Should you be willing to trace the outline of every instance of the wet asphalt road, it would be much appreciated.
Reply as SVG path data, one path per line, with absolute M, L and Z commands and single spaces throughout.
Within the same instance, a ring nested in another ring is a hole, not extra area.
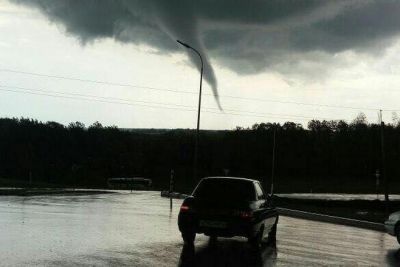
M 169 200 L 159 197 L 159 192 L 136 192 L 132 193 L 71 196 L 36 196 L 28 197 L 0 196 L 0 266 L 7 266 L 148 266 L 294 266 L 339 265 L 353 266 L 357 265 L 390 266 L 400 265 L 400 257 L 399 246 L 393 237 L 383 233 L 345 226 L 281 217 L 278 228 L 278 241 L 276 246 L 265 246 L 259 251 L 254 251 L 243 238 L 219 239 L 215 244 L 209 243 L 208 237 L 198 236 L 194 247 L 183 247 L 176 223 L 176 219 L 180 201 L 175 199 L 173 212 L 169 211 Z

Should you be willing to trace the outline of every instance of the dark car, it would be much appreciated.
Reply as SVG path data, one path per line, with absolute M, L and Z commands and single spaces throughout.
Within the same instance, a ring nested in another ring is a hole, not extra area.
M 220 177 L 210 177 L 202 179 L 194 190 L 193 194 L 184 200 L 181 206 L 178 218 L 178 225 L 183 239 L 185 243 L 192 243 L 197 233 L 202 233 L 212 238 L 240 236 L 248 238 L 252 244 L 258 246 L 262 242 L 276 242 L 276 237 L 277 225 L 279 216 L 276 209 L 271 206 L 259 182 L 255 180 L 242 178 Z

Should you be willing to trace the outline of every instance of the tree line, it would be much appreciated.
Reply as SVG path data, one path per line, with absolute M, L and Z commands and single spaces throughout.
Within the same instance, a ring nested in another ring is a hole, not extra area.
M 103 127 L 98 121 L 88 127 L 79 122 L 71 123 L 67 126 L 54 122 L 41 122 L 36 120 L 23 118 L 1 118 L 0 123 L 0 185 L 35 185 L 107 188 L 107 179 L 113 177 L 131 177 L 138 176 L 152 179 L 156 189 L 168 189 L 170 170 L 174 169 L 175 190 L 189 192 L 197 181 L 193 177 L 193 155 L 195 136 L 195 131 L 188 129 L 120 129 L 116 127 Z M 213 131 L 209 130 L 201 131 L 200 137 L 198 169 L 199 177 L 228 175 L 259 179 L 269 189 L 271 179 L 273 140 L 274 130 L 276 135 L 275 156 L 275 188 L 277 192 L 331 192 L 376 193 L 377 186 L 376 171 L 382 174 L 381 137 L 381 125 L 367 122 L 364 114 L 360 114 L 351 124 L 344 121 L 327 121 L 313 120 L 309 122 L 306 128 L 294 122 L 278 123 L 259 123 L 247 128 L 239 127 L 233 130 Z M 397 178 L 400 173 L 400 126 L 398 122 L 384 125 L 385 173 L 389 182 L 389 187 L 392 192 L 397 192 L 400 184 Z M 380 178 L 378 190 L 383 190 L 383 180 Z

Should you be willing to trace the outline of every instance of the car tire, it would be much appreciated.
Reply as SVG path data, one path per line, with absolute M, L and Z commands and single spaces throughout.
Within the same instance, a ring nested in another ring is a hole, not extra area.
M 268 236 L 267 243 L 271 244 L 275 244 L 276 243 L 277 227 L 277 223 L 275 223 L 271 229 L 269 234 Z
M 257 232 L 255 236 L 250 237 L 248 240 L 252 247 L 256 248 L 260 248 L 261 243 L 263 239 L 264 226 L 263 228 L 262 226 L 258 232 Z
M 182 232 L 182 238 L 185 244 L 191 244 L 193 243 L 195 239 L 196 233 L 190 232 Z
M 400 222 L 396 224 L 395 229 L 395 234 L 398 242 L 400 245 Z

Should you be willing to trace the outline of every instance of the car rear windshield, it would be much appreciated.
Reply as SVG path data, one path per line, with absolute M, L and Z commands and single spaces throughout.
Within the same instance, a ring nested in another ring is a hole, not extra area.
M 198 186 L 195 190 L 193 194 L 196 198 L 213 199 L 220 199 L 246 201 L 250 201 L 255 200 L 255 192 L 254 187 L 252 182 L 243 180 L 225 179 L 204 179 Z

